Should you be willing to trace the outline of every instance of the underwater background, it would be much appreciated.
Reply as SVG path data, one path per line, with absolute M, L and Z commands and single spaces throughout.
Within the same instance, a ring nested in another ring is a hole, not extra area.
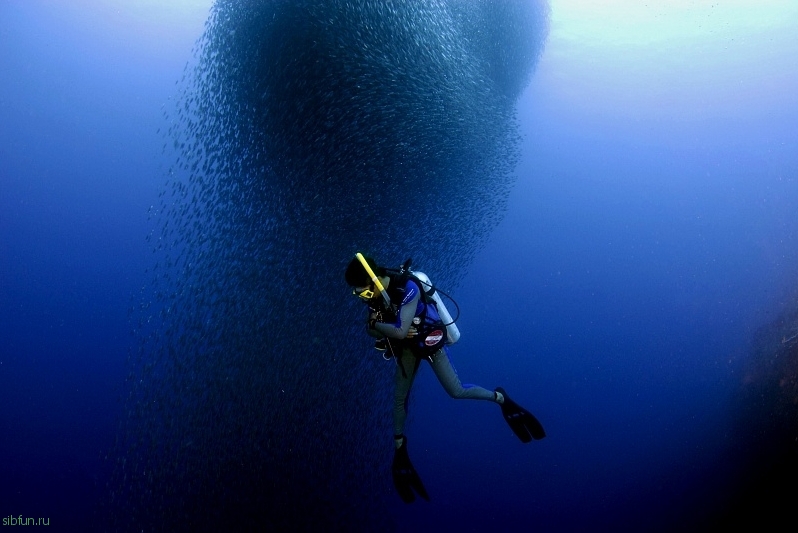
M 188 531 L 313 530 L 706 531 L 791 516 L 798 470 L 798 6 L 788 1 L 669 2 L 654 6 L 628 1 L 175 1 L 82 0 L 68 3 L 9 0 L 0 3 L 0 514 L 4 527 L 39 518 L 62 531 Z M 392 363 L 383 361 L 363 333 L 363 310 L 343 281 L 343 271 L 357 250 L 395 267 L 409 257 L 459 304 L 462 338 L 449 352 L 463 382 L 504 388 L 543 422 L 548 437 L 525 446 L 516 440 L 494 404 L 450 400 L 424 362 L 413 390 L 408 425 L 409 453 L 432 499 L 406 506 L 390 481 Z

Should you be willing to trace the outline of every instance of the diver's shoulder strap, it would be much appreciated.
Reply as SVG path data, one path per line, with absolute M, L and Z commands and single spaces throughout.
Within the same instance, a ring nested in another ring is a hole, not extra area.
M 392 278 L 387 291 L 393 303 L 397 305 L 400 303 L 405 293 L 407 281 L 412 280 L 418 288 L 423 302 L 428 305 L 437 305 L 433 297 L 437 289 L 430 283 L 426 283 L 416 276 L 409 268 L 410 259 L 409 258 L 400 269 L 386 269 L 386 273 Z
M 412 273 L 412 272 L 408 274 L 408 278 L 412 280 L 418 287 L 421 293 L 422 300 L 425 304 L 429 304 L 436 305 L 436 304 L 433 298 L 436 289 L 433 285 L 424 282 Z

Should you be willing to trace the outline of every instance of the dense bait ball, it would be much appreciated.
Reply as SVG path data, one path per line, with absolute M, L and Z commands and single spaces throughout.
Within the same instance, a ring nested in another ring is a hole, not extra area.
M 342 283 L 342 271 L 357 248 L 397 262 L 411 255 L 443 285 L 454 285 L 487 233 L 501 218 L 519 151 L 514 105 L 531 74 L 546 37 L 548 8 L 543 1 L 420 0 L 411 2 L 365 1 L 219 1 L 215 3 L 174 111 L 168 113 L 168 149 L 175 150 L 175 166 L 155 217 L 153 281 L 143 291 L 136 332 L 142 342 L 132 365 L 127 416 L 120 434 L 112 492 L 120 523 L 150 530 L 203 530 L 290 529 L 389 530 L 383 500 L 389 489 L 389 451 L 382 435 L 387 434 L 390 376 L 358 331 L 359 314 Z

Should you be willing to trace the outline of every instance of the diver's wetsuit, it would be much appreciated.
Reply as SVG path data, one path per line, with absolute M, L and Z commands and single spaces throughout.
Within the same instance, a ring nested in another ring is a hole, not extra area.
M 395 341 L 405 339 L 412 324 L 413 318 L 423 312 L 426 305 L 420 297 L 420 289 L 414 281 L 407 280 L 402 300 L 397 311 L 397 320 L 394 324 L 377 322 L 369 333 L 376 337 L 384 336 Z M 414 354 L 410 348 L 395 348 L 397 352 L 401 349 L 401 356 L 397 358 L 397 367 L 395 375 L 394 424 L 395 435 L 402 435 L 406 419 L 409 393 L 422 358 Z M 431 356 L 431 367 L 442 386 L 451 397 L 457 399 L 472 399 L 496 401 L 493 392 L 476 385 L 462 384 L 449 358 L 447 351 L 443 348 Z M 427 309 L 428 316 L 432 319 L 438 319 L 436 308 L 430 305 Z

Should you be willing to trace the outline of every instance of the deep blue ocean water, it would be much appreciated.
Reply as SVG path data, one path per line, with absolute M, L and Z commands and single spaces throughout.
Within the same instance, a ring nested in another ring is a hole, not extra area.
M 508 430 L 494 405 L 450 401 L 427 367 L 416 382 L 408 429 L 411 456 L 433 500 L 405 506 L 392 492 L 385 470 L 385 523 L 398 530 L 670 531 L 695 529 L 730 505 L 739 473 L 734 439 L 735 403 L 751 361 L 755 331 L 794 307 L 798 262 L 798 9 L 789 2 L 678 3 L 655 7 L 620 1 L 602 4 L 552 0 L 548 39 L 531 80 L 516 104 L 522 142 L 506 211 L 451 290 L 461 309 L 462 340 L 450 350 L 462 381 L 503 387 L 538 416 L 549 434 L 543 441 L 522 445 Z M 211 8 L 208 2 L 174 4 L 83 1 L 66 4 L 13 0 L 0 4 L 0 458 L 0 517 L 45 517 L 57 531 L 102 531 L 108 518 L 123 531 L 128 509 L 107 494 L 122 483 L 114 472 L 119 456 L 120 425 L 128 418 L 126 378 L 138 362 L 135 308 L 154 271 L 149 209 L 156 206 L 174 156 L 163 149 L 165 132 L 176 118 L 168 113 Z M 393 366 L 373 364 L 385 382 Z M 343 284 L 315 290 L 347 292 Z

